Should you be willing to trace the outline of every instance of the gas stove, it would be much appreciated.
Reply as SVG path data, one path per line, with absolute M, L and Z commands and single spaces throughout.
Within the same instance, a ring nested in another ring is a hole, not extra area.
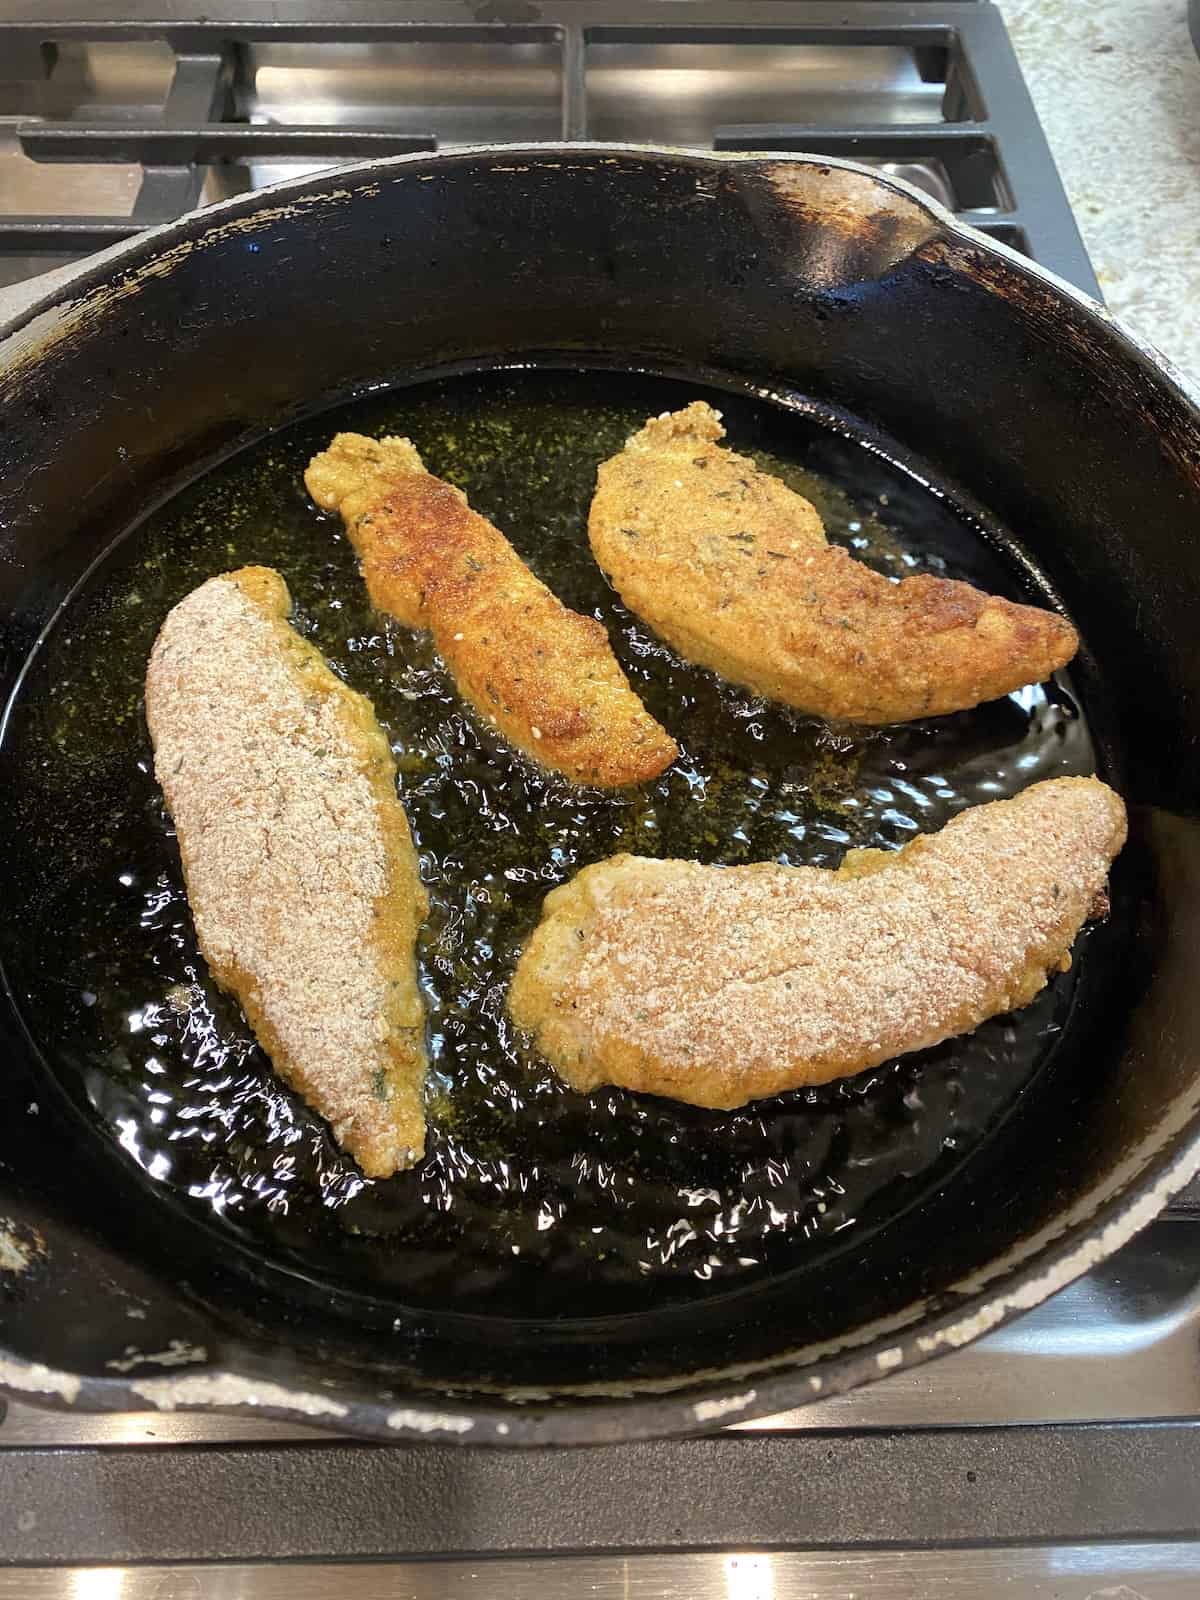
M 70 1595 L 76 1600 L 249 1600 L 551 1594 L 781 1600 L 860 1596 L 1175 1597 L 1200 1593 L 1200 1195 L 1183 1198 L 1166 1218 L 1044 1306 L 964 1351 L 797 1412 L 694 1439 L 565 1452 L 511 1453 L 362 1443 L 250 1416 L 85 1415 L 10 1405 L 0 1424 L 0 1600 Z M 8 287 L 203 203 L 342 161 L 495 140 L 589 139 L 844 155 L 908 179 L 972 224 L 1095 294 L 1097 285 L 997 10 L 985 1 L 795 0 L 325 0 L 325 4 L 207 4 L 202 20 L 178 0 L 0 3 L 0 311 Z

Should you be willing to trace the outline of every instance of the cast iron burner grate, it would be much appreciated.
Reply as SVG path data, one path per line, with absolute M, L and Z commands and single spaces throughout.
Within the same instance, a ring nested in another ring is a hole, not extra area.
M 174 218 L 204 201 L 244 191 L 291 171 L 487 140 L 596 140 L 684 144 L 723 150 L 800 151 L 853 158 L 910 179 L 980 230 L 1015 247 L 1096 295 L 1098 289 L 999 13 L 987 0 L 821 3 L 789 0 L 559 0 L 545 6 L 520 0 L 417 0 L 303 7 L 217 5 L 198 21 L 176 0 L 135 21 L 128 0 L 120 19 L 95 6 L 88 20 L 56 21 L 43 4 L 0 5 L 0 211 L 0 282 L 13 282 Z

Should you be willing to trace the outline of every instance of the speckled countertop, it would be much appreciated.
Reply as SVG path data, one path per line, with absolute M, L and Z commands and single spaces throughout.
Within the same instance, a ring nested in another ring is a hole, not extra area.
M 1109 308 L 1200 382 L 1200 63 L 1188 33 L 1186 0 L 998 0 Z

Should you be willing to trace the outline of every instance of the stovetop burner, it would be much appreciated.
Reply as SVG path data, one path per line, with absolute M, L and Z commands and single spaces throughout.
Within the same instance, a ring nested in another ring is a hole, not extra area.
M 1200 1583 L 1200 1229 L 1186 1200 L 1123 1251 L 1028 1316 L 961 1352 L 795 1413 L 694 1440 L 530 1454 L 363 1444 L 252 1416 L 86 1415 L 11 1405 L 0 1427 L 0 1600 L 70 1595 L 76 1600 L 251 1600 L 550 1594 L 788 1600 L 795 1596 L 1090 1597 L 1195 1595 Z M 997 9 L 986 1 L 798 0 L 331 0 L 282 6 L 209 0 L 202 21 L 184 0 L 126 0 L 122 6 L 0 2 L 0 285 L 13 284 L 204 203 L 341 161 L 488 141 L 588 139 L 846 155 L 909 179 L 967 221 L 1095 294 L 1099 291 Z

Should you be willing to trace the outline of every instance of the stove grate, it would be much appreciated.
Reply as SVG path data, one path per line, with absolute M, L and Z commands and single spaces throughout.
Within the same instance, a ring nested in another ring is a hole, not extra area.
M 163 5 L 155 22 L 104 17 L 55 22 L 39 7 L 24 21 L 0 3 L 0 134 L 22 165 L 23 183 L 0 163 L 0 209 L 7 189 L 17 202 L 0 215 L 0 281 L 10 282 L 172 219 L 206 200 L 253 188 L 299 162 L 316 169 L 369 157 L 445 149 L 486 139 L 664 142 L 725 150 L 800 151 L 855 159 L 915 182 L 973 226 L 1024 252 L 1095 295 L 1099 291 L 999 13 L 988 0 L 810 3 L 805 0 L 639 0 L 560 0 L 548 7 L 467 4 L 462 0 L 380 2 L 321 8 L 321 19 L 278 21 L 275 7 L 215 6 L 204 20 L 186 21 L 186 5 Z M 53 191 L 53 164 L 74 174 L 84 195 L 89 167 L 102 194 L 114 169 L 132 167 L 128 208 L 83 213 L 19 206 L 22 193 Z M 537 23 L 501 20 L 505 14 L 539 15 Z

